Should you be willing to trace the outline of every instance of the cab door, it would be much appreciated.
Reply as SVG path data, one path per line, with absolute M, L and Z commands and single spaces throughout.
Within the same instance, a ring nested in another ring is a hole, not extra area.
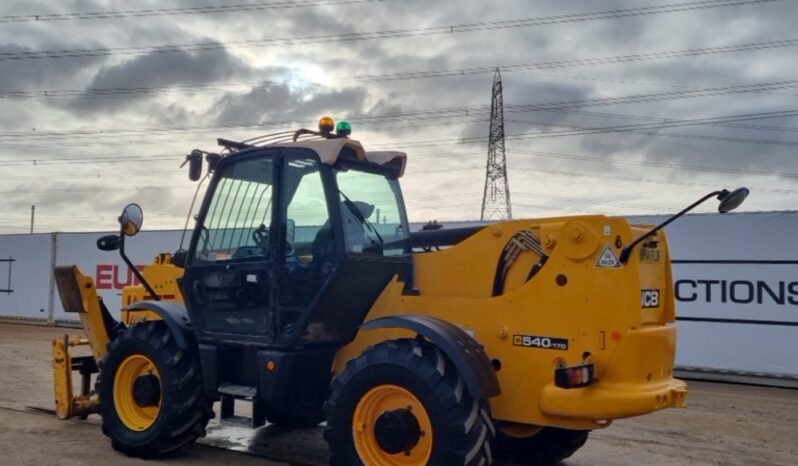
M 310 310 L 312 305 L 334 273 L 343 258 L 340 235 L 333 220 L 334 207 L 328 199 L 335 199 L 332 175 L 329 167 L 322 164 L 315 152 L 305 149 L 282 149 L 281 220 L 284 253 L 277 258 L 279 274 L 277 318 L 280 343 L 290 343 L 300 327 L 300 322 Z
M 277 217 L 274 206 L 277 202 L 274 183 L 277 178 L 276 152 L 266 150 L 224 159 L 217 169 L 217 173 L 205 199 L 193 238 L 182 286 L 191 317 L 202 337 L 221 338 L 232 336 L 237 341 L 245 339 L 267 342 L 273 341 L 275 332 L 275 266 L 274 255 L 275 245 L 274 224 Z

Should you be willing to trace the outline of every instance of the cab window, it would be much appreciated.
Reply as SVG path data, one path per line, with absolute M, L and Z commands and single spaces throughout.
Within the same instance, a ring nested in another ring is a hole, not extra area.
M 339 198 L 345 245 L 347 253 L 387 256 L 406 255 L 410 250 L 409 231 L 398 181 L 394 178 L 362 169 L 356 164 L 342 164 L 336 175 L 339 194 Z
M 211 262 L 238 259 L 263 258 L 269 256 L 270 242 L 270 229 L 272 213 L 273 183 L 273 163 L 271 158 L 255 158 L 228 165 L 221 174 L 202 227 L 200 229 L 195 258 L 201 261 Z

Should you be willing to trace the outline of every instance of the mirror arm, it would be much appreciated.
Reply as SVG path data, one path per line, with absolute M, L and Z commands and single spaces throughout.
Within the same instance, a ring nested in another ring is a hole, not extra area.
M 161 298 L 147 281 L 142 274 L 128 257 L 125 252 L 125 237 L 124 228 L 123 228 L 120 235 L 120 249 L 119 247 L 120 255 L 123 260 L 153 298 L 155 300 L 160 302 Z
M 653 235 L 674 221 L 687 213 L 696 207 L 714 196 L 718 196 L 722 200 L 729 192 L 726 190 L 711 192 L 659 225 L 636 239 L 622 251 L 619 259 L 621 263 L 626 264 L 635 246 Z

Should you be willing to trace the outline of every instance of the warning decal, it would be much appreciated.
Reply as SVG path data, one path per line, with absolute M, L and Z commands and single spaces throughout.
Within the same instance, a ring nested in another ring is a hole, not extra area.
M 608 243 L 602 251 L 596 263 L 596 267 L 601 268 L 617 268 L 621 265 L 614 252 L 612 246 Z

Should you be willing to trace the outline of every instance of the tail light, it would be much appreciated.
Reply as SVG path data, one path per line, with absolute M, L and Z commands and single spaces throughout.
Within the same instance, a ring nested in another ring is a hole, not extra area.
M 593 362 L 588 364 L 562 367 L 555 370 L 555 386 L 566 389 L 583 387 L 591 385 L 595 382 L 595 366 Z

